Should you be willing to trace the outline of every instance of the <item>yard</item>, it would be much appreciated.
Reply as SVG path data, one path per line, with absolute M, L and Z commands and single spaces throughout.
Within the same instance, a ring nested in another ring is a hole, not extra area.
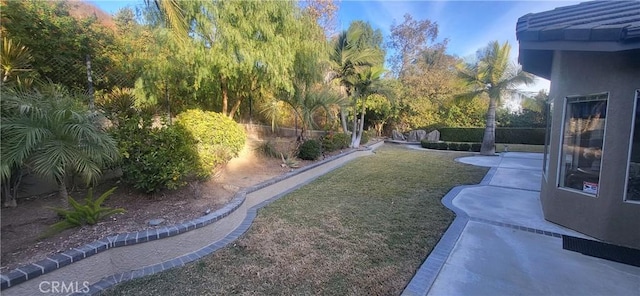
M 454 215 L 440 203 L 441 199 L 453 186 L 478 183 L 488 170 L 455 162 L 454 159 L 470 153 L 446 153 L 435 151 L 419 151 L 386 144 L 374 156 L 357 159 L 273 203 L 260 211 L 249 231 L 238 240 L 212 255 L 189 265 L 125 283 L 103 293 L 105 295 L 129 295 L 308 294 L 369 294 L 380 295 L 399 294 L 450 224 Z

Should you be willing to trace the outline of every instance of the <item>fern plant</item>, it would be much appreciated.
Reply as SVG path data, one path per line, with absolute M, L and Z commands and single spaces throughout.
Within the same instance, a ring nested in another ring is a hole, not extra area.
M 93 190 L 90 188 L 87 195 L 84 200 L 84 204 L 80 203 L 71 197 L 68 198 L 71 209 L 57 208 L 52 208 L 63 220 L 51 225 L 50 234 L 56 233 L 66 229 L 81 226 L 86 224 L 93 225 L 103 218 L 114 214 L 126 212 L 121 208 L 115 208 L 103 207 L 102 203 L 115 191 L 117 187 L 113 187 L 94 200 L 93 197 Z

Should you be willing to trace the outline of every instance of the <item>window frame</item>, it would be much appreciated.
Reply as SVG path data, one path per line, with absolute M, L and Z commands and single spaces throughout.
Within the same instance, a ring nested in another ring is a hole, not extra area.
M 609 109 L 610 92 L 606 91 L 607 92 L 602 92 L 583 95 L 576 95 L 566 96 L 563 100 L 563 110 L 560 134 L 560 140 L 558 144 L 558 160 L 556 174 L 556 188 L 559 190 L 563 190 L 569 192 L 574 193 L 593 198 L 598 198 L 601 191 L 600 181 L 598 185 L 598 191 L 596 194 L 588 193 L 577 189 L 564 186 L 561 185 L 561 181 L 565 181 L 565 177 L 561 179 L 563 169 L 565 165 L 564 149 L 565 129 L 567 117 L 569 100 L 573 98 L 582 98 L 603 96 L 606 95 L 606 100 L 607 104 L 606 109 L 607 116 L 605 117 L 605 121 L 603 129 L 603 136 L 602 155 L 605 156 L 605 148 Z M 598 176 L 598 180 L 601 180 L 604 162 L 603 163 L 601 158 L 601 167 Z M 594 99 L 595 100 L 583 100 L 586 101 L 602 101 Z
M 553 114 L 552 116 L 554 105 L 554 99 L 548 98 L 545 105 L 546 120 L 545 125 L 545 141 L 543 153 L 543 177 L 547 182 L 548 178 L 550 162 L 551 146 L 553 124 Z
M 626 166 L 625 179 L 623 197 L 623 202 L 636 204 L 640 204 L 640 200 L 631 200 L 627 198 L 629 178 L 631 160 L 631 156 L 633 145 L 633 138 L 635 131 L 636 112 L 638 111 L 638 101 L 640 101 L 640 89 L 635 90 L 634 105 L 631 121 L 631 127 L 629 139 L 630 139 L 628 149 L 627 161 Z

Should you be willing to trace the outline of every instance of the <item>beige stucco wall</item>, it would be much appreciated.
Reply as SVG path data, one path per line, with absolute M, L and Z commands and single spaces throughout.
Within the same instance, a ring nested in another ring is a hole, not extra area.
M 554 52 L 551 80 L 550 98 L 554 100 L 553 118 L 551 132 L 549 169 L 543 180 L 541 198 L 544 214 L 546 219 L 604 241 L 611 243 L 640 249 L 640 204 L 623 201 L 629 147 L 635 95 L 635 90 L 640 88 L 640 50 L 613 53 L 595 52 L 564 52 L 558 51 Z M 561 132 L 566 96 L 595 94 L 609 92 L 605 140 L 604 144 L 601 169 L 599 195 L 594 197 L 558 188 L 558 171 L 561 142 Z

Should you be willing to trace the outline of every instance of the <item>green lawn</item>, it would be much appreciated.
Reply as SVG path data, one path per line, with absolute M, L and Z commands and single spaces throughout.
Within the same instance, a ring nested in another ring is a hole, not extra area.
M 452 161 L 469 153 L 446 153 L 435 151 L 419 151 L 386 144 L 375 155 L 357 159 L 273 203 L 261 210 L 249 231 L 234 243 L 205 258 L 186 266 L 128 282 L 107 291 L 103 295 L 216 295 L 239 294 L 245 295 L 268 294 L 396 295 L 401 292 L 453 219 L 454 215 L 440 203 L 441 199 L 453 186 L 478 183 L 488 170 Z
M 503 152 L 504 150 L 504 146 L 506 145 L 509 147 L 509 151 L 512 152 L 530 152 L 543 153 L 544 151 L 544 145 L 534 145 L 516 144 L 496 144 L 496 152 Z

